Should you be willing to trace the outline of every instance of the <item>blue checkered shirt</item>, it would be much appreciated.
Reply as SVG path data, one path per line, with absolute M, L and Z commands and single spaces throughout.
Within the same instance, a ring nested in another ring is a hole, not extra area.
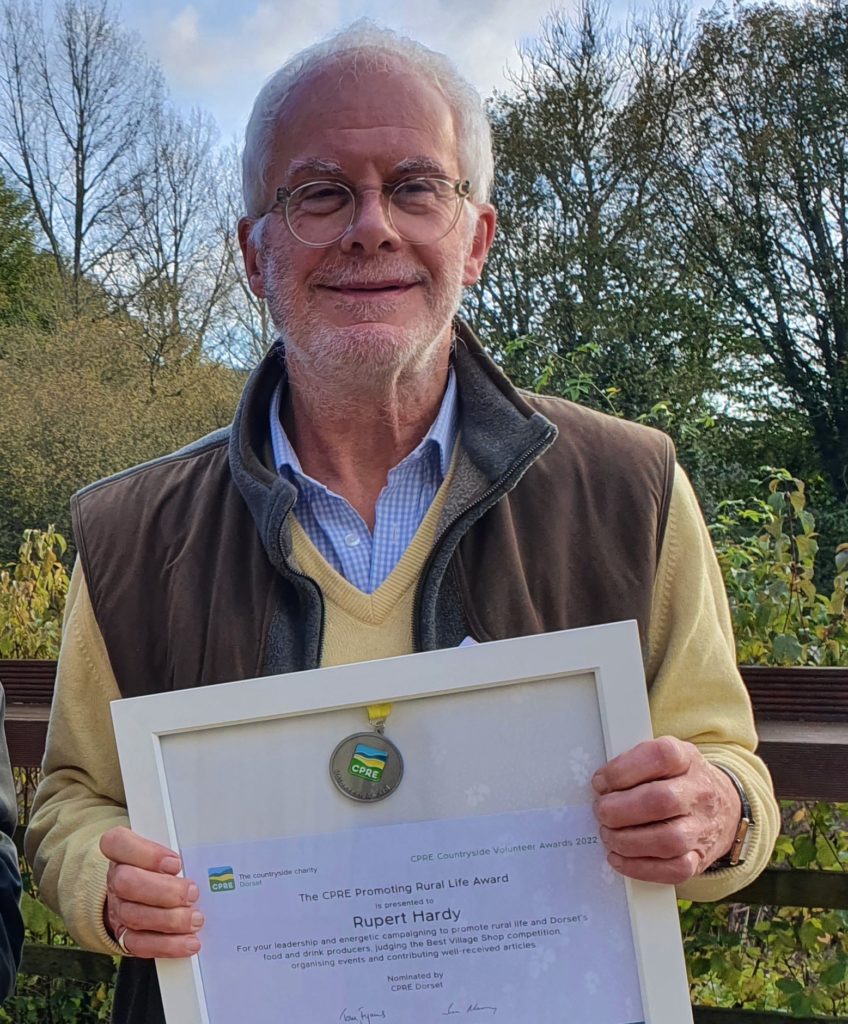
M 451 367 L 445 393 L 437 416 L 427 434 L 417 447 L 389 472 L 386 485 L 378 497 L 373 536 L 361 517 L 346 500 L 303 472 L 300 462 L 282 426 L 279 410 L 284 386 L 279 387 L 271 402 L 270 426 L 275 462 L 279 472 L 293 483 L 298 493 L 294 513 L 307 535 L 326 561 L 354 586 L 367 594 L 375 591 L 395 567 L 418 529 L 448 471 L 458 431 L 458 415 L 455 374 Z

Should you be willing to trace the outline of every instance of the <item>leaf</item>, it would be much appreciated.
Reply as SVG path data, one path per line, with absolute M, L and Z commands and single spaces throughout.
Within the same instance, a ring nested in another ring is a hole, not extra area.
M 804 947 L 809 950 L 815 950 L 818 946 L 820 937 L 822 936 L 823 930 L 819 921 L 814 918 L 811 918 L 803 923 L 799 930 L 799 936 Z
M 33 898 L 30 894 L 25 892 L 21 899 L 21 910 L 26 928 L 30 930 L 37 939 L 45 941 L 49 929 L 65 934 L 65 928 L 62 919 L 45 905 Z
M 782 978 L 777 981 L 776 986 L 780 991 L 789 996 L 795 994 L 799 994 L 803 992 L 803 987 L 800 982 L 793 978 Z
M 818 549 L 818 544 L 816 540 L 808 536 L 796 536 L 795 541 L 798 550 L 799 558 L 803 563 L 808 564 L 814 562 Z
M 848 978 L 848 960 L 839 960 L 821 973 L 819 980 L 822 985 L 831 986 L 839 985 Z
M 838 866 L 839 862 L 831 846 L 824 837 L 821 836 L 816 839 L 816 860 L 819 866 L 824 869 L 830 869 Z
M 788 634 L 778 634 L 773 638 L 772 649 L 775 657 L 781 664 L 788 665 L 793 664 L 800 660 L 803 650 L 796 637 Z
M 792 860 L 795 867 L 806 867 L 815 860 L 817 851 L 815 843 L 810 836 L 806 834 L 795 837 L 794 844 L 794 854 Z
M 794 1015 L 799 1017 L 809 1015 L 812 1011 L 812 1001 L 809 995 L 803 992 L 799 993 L 794 993 L 789 996 L 789 1003 Z
M 803 493 L 799 490 L 789 492 L 789 499 L 793 509 L 795 512 L 800 514 L 804 510 L 805 504 L 805 498 Z

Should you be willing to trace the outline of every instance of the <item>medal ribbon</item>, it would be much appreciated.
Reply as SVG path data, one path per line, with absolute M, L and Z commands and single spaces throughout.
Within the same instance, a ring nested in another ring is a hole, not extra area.
M 367 706 L 367 712 L 370 724 L 378 733 L 382 734 L 385 723 L 392 711 L 392 703 L 384 703 L 382 704 L 375 704 Z

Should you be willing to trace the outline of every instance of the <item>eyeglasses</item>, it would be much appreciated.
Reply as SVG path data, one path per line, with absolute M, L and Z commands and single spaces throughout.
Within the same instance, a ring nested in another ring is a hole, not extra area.
M 393 230 L 404 240 L 417 245 L 434 243 L 448 234 L 457 222 L 463 201 L 470 194 L 471 184 L 468 179 L 452 180 L 439 177 L 417 177 L 392 184 L 383 184 L 382 193 L 385 199 L 387 218 Z M 326 247 L 340 240 L 354 223 L 358 195 L 370 189 L 354 190 L 339 181 L 312 181 L 291 189 L 281 187 L 276 190 L 276 202 L 283 206 L 287 225 L 295 238 L 309 247 Z

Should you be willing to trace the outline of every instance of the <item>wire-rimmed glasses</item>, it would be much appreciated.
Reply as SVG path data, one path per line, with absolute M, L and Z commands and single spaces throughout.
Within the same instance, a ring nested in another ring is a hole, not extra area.
M 467 179 L 452 180 L 435 176 L 421 176 L 382 186 L 388 221 L 395 232 L 407 242 L 420 245 L 437 242 L 449 233 L 459 218 L 463 201 L 470 194 L 471 184 Z M 307 182 L 292 189 L 281 187 L 276 190 L 276 202 L 282 206 L 289 229 L 302 244 L 312 247 L 328 246 L 340 240 L 354 223 L 358 195 L 368 190 L 355 190 L 340 181 L 323 180 Z

